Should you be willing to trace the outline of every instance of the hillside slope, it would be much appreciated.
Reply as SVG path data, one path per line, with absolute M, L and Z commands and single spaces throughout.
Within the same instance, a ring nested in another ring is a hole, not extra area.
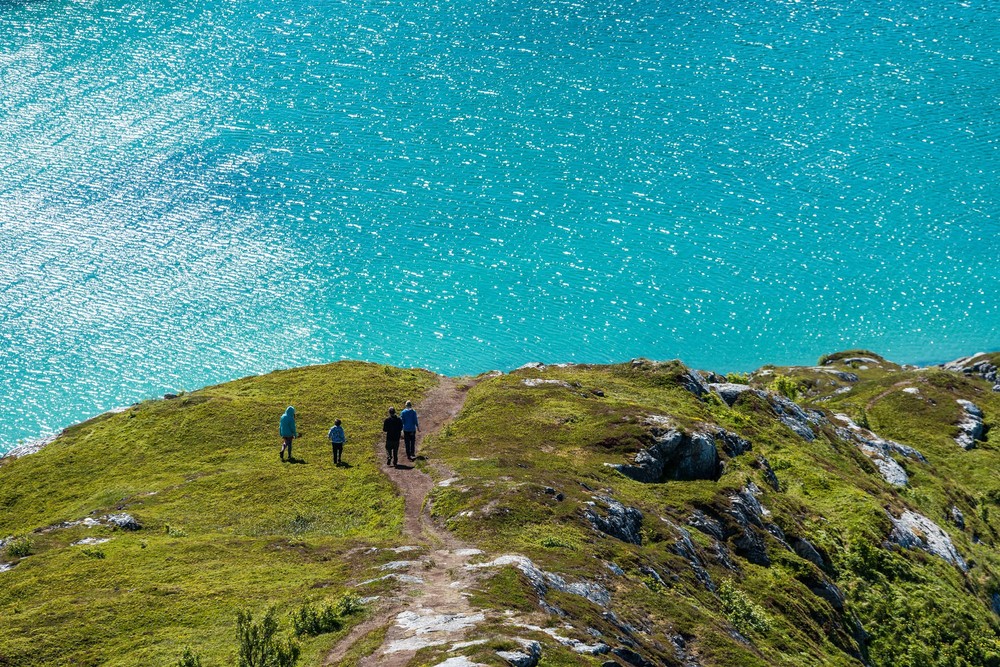
M 497 665 L 1000 665 L 1000 450 L 991 431 L 1000 413 L 995 354 L 966 359 L 944 368 L 905 368 L 864 350 L 827 356 L 815 367 L 763 368 L 748 376 L 726 378 L 671 362 L 636 361 L 611 366 L 532 366 L 454 383 L 464 404 L 428 422 L 416 467 L 385 471 L 377 443 L 383 410 L 408 398 L 418 404 L 445 381 L 431 373 L 350 362 L 278 372 L 140 405 L 75 426 L 37 453 L 0 466 L 0 537 L 11 535 L 0 557 L 0 665 L 173 665 L 188 645 L 209 665 L 236 664 L 235 612 L 276 606 L 284 632 L 303 605 L 332 603 L 351 593 L 364 600 L 361 612 L 341 615 L 334 631 L 302 636 L 302 664 Z M 288 403 L 296 406 L 305 436 L 295 447 L 302 464 L 281 464 L 276 455 L 276 420 Z M 323 436 L 336 416 L 346 421 L 349 468 L 333 468 Z M 108 517 L 127 513 L 143 526 L 138 530 L 117 529 Z

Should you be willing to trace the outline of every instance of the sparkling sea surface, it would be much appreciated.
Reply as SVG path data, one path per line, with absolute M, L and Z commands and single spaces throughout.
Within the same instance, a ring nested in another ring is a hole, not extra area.
M 901 362 L 940 361 L 1000 346 L 1000 68 L 1000 3 L 993 1 L 662 1 L 234 1 L 0 0 L 0 450 L 134 400 L 283 367 L 355 358 L 457 374 L 511 368 L 529 361 L 618 361 L 641 355 L 724 371 L 751 369 L 765 363 L 813 363 L 820 353 L 866 346 Z

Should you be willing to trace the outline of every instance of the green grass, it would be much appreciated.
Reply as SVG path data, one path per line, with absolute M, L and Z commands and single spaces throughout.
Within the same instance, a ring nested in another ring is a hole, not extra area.
M 285 616 L 318 596 L 334 602 L 367 563 L 366 557 L 344 555 L 359 544 L 399 545 L 403 505 L 393 485 L 380 473 L 372 450 L 386 405 L 419 398 L 436 381 L 430 373 L 345 362 L 247 378 L 167 400 L 145 402 L 121 414 L 102 416 L 75 427 L 38 454 L 6 463 L 0 470 L 0 534 L 32 534 L 32 554 L 0 578 L 0 616 L 5 619 L 0 638 L 0 664 L 35 665 L 69 664 L 106 665 L 173 664 L 189 644 L 207 665 L 226 664 L 235 656 L 235 619 L 241 607 L 258 613 L 274 602 Z M 304 463 L 283 464 L 278 461 L 277 420 L 287 405 L 295 405 L 302 438 L 296 441 L 293 455 Z M 133 532 L 79 526 L 48 530 L 56 524 L 125 511 L 140 520 L 144 529 Z M 343 459 L 352 467 L 334 469 L 325 435 L 335 418 L 342 418 L 349 438 Z M 328 634 L 302 641 L 304 663 L 315 663 L 337 636 Z M 99 547 L 105 558 L 92 558 L 71 543 L 86 536 L 111 538 Z
M 846 383 L 826 372 L 800 368 L 776 368 L 749 381 L 765 388 L 782 378 L 779 389 L 831 412 L 867 409 L 871 425 L 879 434 L 919 448 L 931 464 L 906 463 L 913 484 L 902 493 L 882 482 L 870 460 L 828 428 L 809 444 L 781 424 L 764 401 L 748 395 L 731 408 L 717 400 L 700 400 L 678 385 L 678 366 L 581 366 L 526 370 L 485 381 L 471 391 L 464 412 L 435 443 L 433 452 L 454 470 L 460 481 L 434 492 L 434 513 L 458 534 L 492 551 L 524 553 L 545 569 L 597 581 L 612 590 L 616 614 L 655 636 L 682 631 L 704 664 L 857 665 L 851 620 L 857 613 L 871 636 L 872 664 L 890 666 L 912 655 L 933 655 L 932 664 L 945 664 L 954 654 L 958 664 L 990 664 L 998 623 L 986 604 L 1000 564 L 994 546 L 994 528 L 976 509 L 994 503 L 1000 457 L 990 442 L 966 453 L 953 443 L 956 397 L 972 398 L 986 410 L 988 424 L 1000 414 L 1000 400 L 981 383 L 949 373 L 906 371 L 889 362 L 842 370 L 864 376 L 848 393 L 832 394 Z M 691 528 L 692 536 L 716 585 L 733 578 L 722 600 L 700 586 L 690 566 L 670 549 L 678 535 L 660 517 L 683 526 L 693 507 L 727 509 L 729 496 L 750 480 L 765 491 L 762 501 L 788 536 L 807 538 L 831 560 L 825 573 L 767 537 L 772 566 L 764 568 L 733 557 L 740 570 L 735 576 L 710 558 L 710 539 Z M 738 432 L 752 442 L 754 451 L 726 462 L 726 472 L 718 482 L 672 482 L 650 485 L 630 481 L 604 464 L 624 461 L 650 442 L 641 420 L 648 415 L 668 415 L 678 428 L 694 429 L 707 422 Z M 951 533 L 960 551 L 977 564 L 966 576 L 943 561 L 918 551 L 894 552 L 881 548 L 890 527 L 884 509 L 908 507 L 926 514 Z M 596 533 L 582 517 L 583 505 L 596 495 L 609 495 L 644 512 L 643 545 L 631 545 Z M 887 594 L 864 579 L 870 566 L 893 580 L 886 584 L 896 594 L 905 589 L 916 600 L 938 600 L 925 615 L 908 613 L 911 633 L 884 622 L 878 604 Z M 513 569 L 495 574 L 476 599 L 523 612 L 531 596 Z M 580 631 L 601 625 L 601 610 L 575 596 L 549 593 L 547 602 L 564 606 L 571 625 Z M 917 411 L 900 390 L 886 391 L 910 377 L 929 382 L 934 402 Z M 839 613 L 807 587 L 824 578 L 833 579 L 847 596 L 847 612 Z M 778 474 L 783 490 L 771 492 L 755 464 L 758 454 L 767 457 Z M 944 519 L 949 502 L 962 507 L 970 530 L 959 532 Z M 859 544 L 872 545 L 882 559 L 873 564 L 855 557 Z M 534 377 L 565 382 L 527 388 L 522 380 Z M 603 561 L 613 561 L 626 571 L 625 577 L 613 577 Z M 666 578 L 662 586 L 641 570 L 652 566 Z M 654 643 L 640 638 L 646 656 L 660 655 Z M 748 643 L 732 638 L 733 625 L 748 632 Z M 562 503 L 543 491 L 547 485 L 566 494 Z M 872 355 L 836 354 L 831 367 L 847 356 Z
M 732 408 L 711 396 L 702 401 L 680 386 L 685 367 L 676 362 L 532 369 L 481 380 L 456 420 L 424 443 L 422 469 L 433 475 L 454 474 L 458 481 L 432 491 L 431 512 L 460 538 L 492 555 L 517 552 L 570 581 L 594 581 L 610 591 L 615 622 L 599 606 L 579 596 L 550 590 L 544 600 L 566 616 L 547 615 L 527 579 L 512 566 L 486 572 L 469 598 L 475 607 L 495 612 L 468 637 L 488 642 L 460 651 L 481 664 L 500 665 L 494 651 L 513 647 L 512 637 L 535 638 L 545 646 L 542 665 L 600 665 L 607 657 L 582 656 L 515 621 L 555 628 L 564 636 L 622 646 L 626 623 L 641 655 L 669 665 L 675 656 L 667 638 L 683 635 L 689 652 L 705 665 L 858 665 L 855 618 L 867 632 L 872 666 L 1000 666 L 1000 619 L 989 610 L 989 596 L 1000 589 L 1000 428 L 1000 396 L 984 381 L 937 369 L 913 370 L 885 361 L 845 364 L 844 359 L 872 353 L 853 351 L 831 355 L 825 368 L 859 375 L 855 383 L 814 367 L 767 367 L 739 380 L 791 394 L 808 407 L 863 419 L 879 435 L 918 448 L 928 463 L 898 459 L 910 476 L 910 486 L 899 490 L 885 483 L 870 460 L 827 425 L 808 443 L 779 422 L 765 399 L 746 394 Z M 378 468 L 373 451 L 385 406 L 418 399 L 437 381 L 430 373 L 347 362 L 244 379 L 164 401 L 153 401 L 76 426 L 42 452 L 0 467 L 0 534 L 25 537 L 2 556 L 16 567 L 0 574 L 0 664 L 174 665 L 188 645 L 208 666 L 234 663 L 236 614 L 277 605 L 283 634 L 292 632 L 291 615 L 306 606 L 318 610 L 334 604 L 388 556 L 357 547 L 400 545 L 402 501 Z M 727 459 L 720 480 L 640 484 L 605 464 L 626 462 L 652 441 L 644 419 L 664 415 L 680 430 L 718 425 L 751 440 L 753 451 Z M 734 537 L 725 542 L 734 571 L 715 558 L 715 541 L 691 527 L 690 538 L 716 589 L 708 591 L 678 548 L 678 532 L 696 507 L 729 522 L 730 497 L 752 481 L 762 490 L 760 499 L 789 541 L 807 538 L 826 559 L 822 569 L 765 535 L 770 566 L 754 565 L 734 554 Z M 970 566 L 968 573 L 922 551 L 885 548 L 891 524 L 885 512 L 908 509 L 924 514 L 946 530 Z M 594 531 L 582 513 L 600 495 L 643 511 L 642 545 L 628 544 Z M 957 398 L 971 399 L 985 411 L 989 437 L 970 452 L 956 446 Z M 294 453 L 305 464 L 278 463 L 276 419 L 288 404 L 296 406 L 303 437 Z M 338 616 L 339 629 L 301 638 L 303 665 L 315 665 L 367 612 Z M 58 524 L 122 511 L 132 513 L 145 527 L 136 533 Z M 345 422 L 349 468 L 333 469 L 324 433 L 338 416 Z M 369 633 L 349 651 L 344 665 L 355 665 L 379 647 L 388 625 Z M 825 579 L 836 584 L 846 599 L 842 611 L 811 591 Z M 435 665 L 452 653 L 441 647 L 422 649 L 410 666 Z M 758 461 L 762 455 L 778 475 L 781 490 L 770 489 Z M 392 585 L 384 582 L 357 591 L 360 596 L 387 592 Z M 947 519 L 953 505 L 965 515 L 964 531 Z M 105 544 L 72 546 L 85 537 L 111 538 Z M 534 387 L 523 384 L 529 377 L 561 381 Z

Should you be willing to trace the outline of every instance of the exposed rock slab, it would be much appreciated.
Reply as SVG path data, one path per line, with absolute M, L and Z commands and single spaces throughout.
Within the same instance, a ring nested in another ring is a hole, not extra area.
M 625 542 L 641 545 L 642 541 L 641 530 L 643 518 L 642 512 L 635 508 L 625 506 L 621 503 L 609 497 L 601 496 L 594 498 L 594 502 L 589 502 L 584 511 L 584 515 L 595 529 Z
M 888 515 L 894 527 L 889 536 L 889 541 L 907 549 L 920 549 L 943 559 L 956 566 L 963 571 L 968 571 L 967 564 L 958 552 L 949 536 L 942 528 L 925 516 L 909 510 L 905 510 L 898 519 L 890 514 Z
M 958 423 L 959 434 L 955 439 L 956 443 L 964 449 L 969 450 L 976 447 L 976 441 L 982 440 L 985 433 L 984 415 L 981 409 L 975 404 L 970 401 L 962 399 L 957 399 L 957 403 L 962 407 L 963 413 Z
M 855 445 L 873 462 L 883 478 L 889 483 L 898 487 L 904 487 L 908 485 L 909 478 L 904 468 L 890 456 L 894 453 L 916 462 L 927 463 L 926 458 L 915 448 L 882 438 L 873 432 L 858 425 L 845 414 L 836 414 L 835 418 L 846 426 L 837 428 L 837 433 L 840 438 Z
M 610 604 L 610 595 L 606 589 L 599 584 L 585 580 L 578 582 L 568 582 L 560 575 L 542 570 L 535 565 L 531 560 L 524 556 L 512 554 L 506 554 L 486 563 L 472 564 L 465 567 L 472 569 L 506 566 L 513 566 L 520 570 L 527 578 L 541 598 L 551 589 L 580 596 L 604 608 Z

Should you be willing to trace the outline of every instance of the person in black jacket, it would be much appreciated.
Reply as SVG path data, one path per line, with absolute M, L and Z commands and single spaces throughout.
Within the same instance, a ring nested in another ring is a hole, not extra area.
M 388 416 L 383 423 L 383 431 L 385 434 L 385 445 L 387 457 L 386 465 L 398 466 L 398 452 L 403 426 L 402 420 L 396 415 L 394 406 L 388 409 Z

